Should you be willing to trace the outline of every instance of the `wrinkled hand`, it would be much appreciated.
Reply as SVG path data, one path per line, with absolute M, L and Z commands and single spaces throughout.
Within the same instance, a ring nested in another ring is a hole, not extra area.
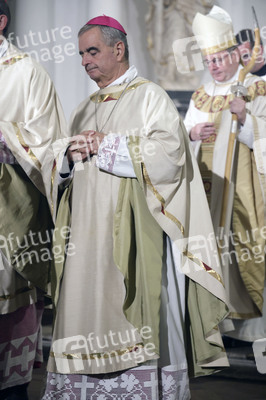
M 236 114 L 239 122 L 242 124 L 240 125 L 244 125 L 246 118 L 246 103 L 243 99 L 239 98 L 234 98 L 230 104 L 230 109 L 231 113 Z
M 84 131 L 80 134 L 72 137 L 70 141 L 70 145 L 67 152 L 68 161 L 71 162 L 85 161 L 89 156 L 98 154 L 98 150 L 101 143 L 105 135 L 102 133 L 95 131 L 90 130 L 88 131 Z
M 191 129 L 190 134 L 190 138 L 192 141 L 201 140 L 207 139 L 209 136 L 215 133 L 215 130 L 214 123 L 208 122 L 202 122 L 204 123 L 199 123 L 197 124 Z

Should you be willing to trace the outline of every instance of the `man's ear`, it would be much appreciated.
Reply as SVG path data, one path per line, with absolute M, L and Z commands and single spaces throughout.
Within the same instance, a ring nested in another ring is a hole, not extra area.
M 116 43 L 114 47 L 114 52 L 117 58 L 117 61 L 122 61 L 124 57 L 125 51 L 125 46 L 123 42 L 124 41 L 120 41 Z
M 8 20 L 7 16 L 3 14 L 1 15 L 0 16 L 0 33 L 2 30 L 2 33 L 7 25 L 8 21 Z

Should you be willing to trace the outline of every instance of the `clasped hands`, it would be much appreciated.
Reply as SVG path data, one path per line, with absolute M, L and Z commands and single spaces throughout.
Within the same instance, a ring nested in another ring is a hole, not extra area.
M 192 141 L 200 140 L 204 140 L 208 138 L 213 134 L 215 134 L 216 131 L 215 126 L 213 122 L 203 122 L 197 124 L 191 129 L 190 134 L 189 136 Z M 230 110 L 232 114 L 236 114 L 239 122 L 242 125 L 244 125 L 246 118 L 246 103 L 243 99 L 239 98 L 234 98 L 230 104 Z
M 72 137 L 70 140 L 70 145 L 67 151 L 67 157 L 69 162 L 85 161 L 89 156 L 98 154 L 98 150 L 100 145 L 102 141 L 105 136 L 104 134 L 96 131 L 88 130 L 89 131 L 84 131 L 80 134 Z

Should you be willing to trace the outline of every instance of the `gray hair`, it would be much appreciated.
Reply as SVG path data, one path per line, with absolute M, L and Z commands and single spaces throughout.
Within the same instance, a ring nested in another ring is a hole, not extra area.
M 129 59 L 129 52 L 127 39 L 125 34 L 121 31 L 117 29 L 111 27 L 100 25 L 89 25 L 85 24 L 79 31 L 78 33 L 78 37 L 79 37 L 84 33 L 89 30 L 95 27 L 99 27 L 104 38 L 104 40 L 107 46 L 114 46 L 117 42 L 122 41 L 124 44 L 125 48 L 125 52 L 124 56 L 126 61 L 130 60 Z

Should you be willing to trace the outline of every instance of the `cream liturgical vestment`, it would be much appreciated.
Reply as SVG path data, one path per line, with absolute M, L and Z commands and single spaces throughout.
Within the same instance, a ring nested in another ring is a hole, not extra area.
M 148 366 L 167 367 L 179 374 L 180 383 L 187 372 L 187 357 L 191 362 L 191 370 L 194 375 L 208 373 L 217 367 L 228 365 L 217 325 L 227 314 L 225 293 L 208 206 L 196 160 L 189 144 L 187 134 L 174 104 L 160 87 L 140 77 L 136 77 L 128 82 L 102 89 L 80 104 L 73 114 L 70 131 L 73 136 L 85 130 L 99 130 L 107 135 L 99 150 L 98 156 L 93 156 L 83 163 L 76 163 L 72 182 L 63 193 L 58 211 L 56 224 L 58 228 L 68 220 L 71 231 L 68 238 L 69 250 L 66 254 L 64 266 L 56 261 L 53 282 L 58 284 L 53 290 L 57 310 L 48 369 L 47 391 L 43 399 L 48 399 L 52 393 L 80 394 L 77 388 L 82 386 L 87 395 L 105 394 L 113 398 L 120 379 L 129 379 L 125 376 L 105 375 L 104 378 L 113 377 L 113 382 L 108 384 L 97 374 L 121 372 L 129 369 L 129 375 L 136 380 L 140 366 L 147 371 Z M 125 155 L 119 154 L 119 146 L 125 137 L 134 169 L 132 173 L 124 171 L 124 176 L 115 171 L 114 163 L 124 163 Z M 150 390 L 151 382 L 147 381 L 138 393 L 146 393 L 148 399 L 157 399 Z M 172 387 L 173 393 L 177 393 L 177 387 Z M 183 393 L 182 398 L 190 398 Z
M 243 85 L 247 88 L 246 101 L 247 117 L 244 125 L 239 127 L 238 144 L 238 158 L 235 162 L 233 177 L 231 184 L 231 202 L 229 201 L 227 211 L 227 224 L 225 234 L 220 243 L 222 268 L 230 306 L 230 317 L 235 322 L 233 327 L 231 323 L 225 324 L 226 330 L 235 330 L 229 334 L 243 340 L 251 341 L 265 336 L 262 318 L 255 317 L 261 317 L 263 309 L 263 293 L 265 277 L 265 195 L 266 191 L 265 176 L 265 156 L 263 152 L 265 147 L 266 117 L 266 83 L 258 77 L 248 74 Z M 216 134 L 201 142 L 192 142 L 195 147 L 202 177 L 209 202 L 215 231 L 218 240 L 222 202 L 223 184 L 228 142 L 231 126 L 231 116 L 229 104 L 235 96 L 231 93 L 231 86 L 236 84 L 239 73 L 239 69 L 236 74 L 230 81 L 222 83 L 216 82 L 211 82 L 200 87 L 193 95 L 184 122 L 188 132 L 197 124 L 201 122 L 215 122 Z
M 51 164 L 45 169 L 45 155 L 51 144 L 65 132 L 65 119 L 53 85 L 48 75 L 43 68 L 32 59 L 4 40 L 0 48 L 5 49 L 0 60 L 0 151 L 1 155 L 0 168 L 0 238 L 0 316 L 1 332 L 0 337 L 1 353 L 0 368 L 0 389 L 30 382 L 33 364 L 37 353 L 42 354 L 41 337 L 38 345 L 38 336 L 43 306 L 37 296 L 46 291 L 49 278 L 49 270 L 52 257 L 50 246 L 53 225 L 50 208 L 46 199 L 46 193 L 51 193 L 51 178 L 55 170 Z M 44 182 L 50 182 L 46 189 Z

